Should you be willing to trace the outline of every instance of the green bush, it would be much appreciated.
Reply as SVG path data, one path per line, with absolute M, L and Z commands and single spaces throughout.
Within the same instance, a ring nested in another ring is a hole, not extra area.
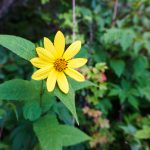
M 72 16 L 72 5 L 71 1 L 59 0 L 40 0 L 42 1 L 35 0 L 31 1 L 27 0 L 23 2 L 16 1 L 2 18 L 0 24 L 1 28 L 0 43 L 0 76 L 0 145 L 0 149 L 25 150 L 35 149 L 54 150 L 58 150 L 62 148 L 68 150 L 110 150 L 129 150 L 149 150 L 150 128 L 150 116 L 149 112 L 150 106 L 150 61 L 149 57 L 150 53 L 150 4 L 149 0 L 123 0 L 119 1 L 97 0 L 88 1 L 84 0 L 76 1 L 76 26 L 73 25 Z M 79 84 L 71 80 L 72 87 L 76 92 L 76 96 L 74 100 L 74 93 L 65 97 L 57 88 L 53 96 L 46 91 L 41 106 L 39 102 L 39 86 L 42 82 L 29 82 L 32 71 L 32 67 L 28 61 L 34 56 L 34 44 L 22 39 L 13 44 L 13 40 L 19 36 L 30 40 L 38 45 L 41 45 L 43 37 L 48 37 L 52 40 L 57 30 L 62 30 L 66 36 L 67 46 L 72 42 L 72 30 L 75 29 L 76 35 L 76 39 L 82 40 L 82 48 L 78 56 L 88 58 L 88 64 L 80 70 L 90 82 L 88 81 L 83 84 Z M 74 105 L 75 101 L 80 125 L 78 126 L 72 116 L 73 115 L 77 121 L 77 117 Z M 87 142 L 78 144 L 89 138 L 77 128 L 79 128 L 91 137 Z M 70 99 L 72 103 L 71 107 L 66 104 L 66 99 Z M 17 35 L 17 37 L 6 37 L 1 34 Z M 115 14 L 114 7 L 118 1 L 117 13 Z M 25 48 L 19 46 L 15 43 L 25 44 Z M 15 53 L 27 60 L 21 59 L 11 52 Z M 48 112 L 52 115 L 42 116 Z M 72 147 L 68 145 L 79 144 Z M 5 50 L 9 48 L 12 52 Z M 56 101 L 57 97 L 61 101 Z M 51 147 L 50 143 L 53 143 L 53 147 Z M 30 98 L 33 100 L 31 104 Z

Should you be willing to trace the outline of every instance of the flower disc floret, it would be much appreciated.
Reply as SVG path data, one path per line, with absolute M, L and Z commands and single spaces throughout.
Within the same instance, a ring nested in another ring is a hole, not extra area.
M 56 70 L 56 71 L 60 72 L 64 71 L 67 67 L 67 61 L 65 59 L 61 58 L 59 59 L 57 59 L 54 63 L 54 67 Z

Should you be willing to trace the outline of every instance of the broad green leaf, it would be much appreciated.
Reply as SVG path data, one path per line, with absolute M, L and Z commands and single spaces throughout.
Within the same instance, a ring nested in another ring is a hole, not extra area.
M 27 60 L 29 60 L 34 57 L 36 56 L 35 49 L 35 45 L 31 42 L 27 40 L 20 37 L 9 35 L 0 35 L 0 45 L 1 45 L 6 48 L 13 52 L 19 56 Z
M 129 124 L 125 126 L 124 125 L 120 125 L 119 127 L 124 130 L 125 133 L 134 135 L 137 130 L 132 124 Z
M 13 150 L 27 150 L 31 149 L 31 144 L 32 146 L 34 142 L 35 145 L 35 135 L 33 130 L 32 125 L 31 123 L 20 120 L 19 124 L 15 127 L 14 125 L 13 131 L 12 129 L 10 135 L 9 133 L 9 138 L 11 142 L 11 148 L 8 149 L 11 150 L 9 149 Z
M 58 87 L 56 87 L 54 91 L 54 95 L 59 98 L 62 103 L 67 107 L 72 114 L 76 120 L 78 124 L 79 124 L 79 123 L 76 111 L 75 102 L 75 95 L 74 91 L 71 86 L 70 84 L 70 88 L 68 94 L 64 94 L 64 93 L 60 91 Z
M 58 123 L 56 118 L 57 117 L 48 115 L 35 122 L 34 125 L 34 130 L 39 140 L 42 150 L 62 150 L 62 145 L 63 147 L 62 143 L 60 135 L 59 137 L 58 127 L 57 129 Z
M 125 64 L 124 61 L 120 60 L 111 60 L 110 63 L 111 68 L 114 70 L 115 74 L 119 77 L 121 76 L 125 68 Z
M 144 73 L 145 69 L 147 69 L 149 65 L 148 59 L 145 57 L 140 55 L 140 56 L 137 57 L 133 64 L 133 68 L 135 73 L 135 75 L 140 76 Z
M 62 150 L 63 146 L 69 146 L 77 144 L 85 141 L 91 139 L 87 135 L 78 129 L 71 126 L 63 125 L 58 124 L 58 123 L 55 117 L 53 116 L 48 115 L 35 122 L 34 125 L 34 130 L 39 140 L 42 150 Z
M 48 92 L 47 89 L 45 89 L 42 97 L 42 104 L 41 102 L 42 111 L 43 113 L 48 111 L 55 103 L 56 98 L 53 93 Z
M 112 44 L 117 44 L 119 43 L 124 51 L 128 49 L 132 44 L 135 37 L 135 33 L 131 30 L 126 29 L 112 28 L 107 30 L 106 31 L 106 32 L 102 38 L 106 45 L 106 46 Z
M 149 102 L 150 100 L 150 87 L 148 86 L 144 86 L 146 87 L 139 88 L 139 93 L 140 91 L 141 96 L 145 97 Z
M 74 80 L 70 79 L 69 78 L 69 82 L 71 83 L 72 88 L 76 91 L 87 87 L 96 86 L 95 84 L 90 81 L 87 80 L 83 82 L 78 82 Z
M 35 88 L 34 84 L 29 81 L 27 81 L 20 79 L 16 79 L 8 81 L 7 81 L 1 84 L 0 85 L 0 99 L 5 100 L 20 100 L 18 101 L 25 100 L 32 100 L 37 98 L 38 96 L 39 98 L 39 93 L 38 89 Z
M 124 51 L 128 49 L 132 44 L 135 36 L 134 34 L 135 33 L 130 30 L 126 30 L 123 32 L 123 36 L 121 36 L 120 41 L 121 47 L 122 47 Z
M 135 135 L 136 138 L 141 139 L 150 139 L 150 127 L 146 125 L 143 127 L 143 129 L 137 131 Z
M 30 119 L 28 120 L 33 121 L 39 118 L 41 114 L 42 111 L 38 101 L 34 100 L 36 101 L 30 101 L 26 102 L 23 108 L 23 114 L 25 118 L 26 119 Z
M 109 93 L 109 96 L 118 96 L 119 94 L 122 90 L 120 87 L 115 87 L 117 88 L 112 88 Z
M 133 50 L 134 50 L 136 55 L 138 55 L 139 51 L 142 49 L 143 43 L 142 41 L 135 41 L 134 43 Z
M 139 104 L 139 100 L 138 102 L 139 99 L 131 95 L 128 97 L 128 101 L 130 105 L 131 104 L 134 108 L 138 110 Z
M 89 140 L 90 140 L 90 137 L 88 136 L 84 133 L 78 129 L 71 126 L 64 125 L 60 125 L 59 127 L 59 131 L 62 136 L 63 140 L 63 146 L 68 146 L 75 145 L 82 142 Z
M 121 91 L 118 95 L 119 95 L 119 98 L 122 105 L 125 101 L 127 97 L 127 95 L 126 91 L 122 90 Z
M 103 39 L 106 45 L 111 43 L 115 41 L 120 39 L 120 38 L 123 34 L 123 30 L 115 28 L 110 28 L 112 29 L 108 29 L 105 34 L 104 33 Z

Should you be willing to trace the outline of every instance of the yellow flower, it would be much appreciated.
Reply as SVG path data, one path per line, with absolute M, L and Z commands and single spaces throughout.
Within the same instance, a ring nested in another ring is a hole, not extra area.
M 56 83 L 56 81 L 59 87 L 64 93 L 68 93 L 69 89 L 68 80 L 67 82 L 66 74 L 77 81 L 81 82 L 85 80 L 83 75 L 81 74 L 77 71 L 75 69 L 80 67 L 86 64 L 87 60 L 88 59 L 82 58 L 76 58 L 72 59 L 79 51 L 81 47 L 81 43 L 80 41 L 76 41 L 69 46 L 66 51 L 64 51 L 65 47 L 65 38 L 62 32 L 58 31 L 55 36 L 54 41 L 54 46 L 53 44 L 48 38 L 44 37 L 44 48 L 40 47 L 37 47 L 36 50 L 38 57 L 36 57 L 30 60 L 30 62 L 36 67 L 40 69 L 33 73 L 32 78 L 32 79 L 37 80 L 42 80 L 47 78 L 47 82 L 46 83 L 48 91 L 50 92 L 54 90 Z

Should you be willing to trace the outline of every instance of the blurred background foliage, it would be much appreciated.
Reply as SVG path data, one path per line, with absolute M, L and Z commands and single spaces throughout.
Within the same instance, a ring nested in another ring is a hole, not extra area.
M 150 116 L 149 112 L 150 108 L 150 23 L 150 0 L 89 0 L 76 0 L 76 39 L 82 40 L 82 49 L 79 56 L 83 56 L 88 58 L 88 65 L 79 70 L 85 75 L 87 79 L 92 81 L 98 85 L 98 87 L 88 88 L 77 93 L 76 102 L 80 123 L 80 128 L 90 135 L 93 139 L 89 142 L 65 149 L 72 150 L 150 150 Z M 52 40 L 57 30 L 63 31 L 67 38 L 67 44 L 72 43 L 72 31 L 74 27 L 72 19 L 72 2 L 68 0 L 0 0 L 0 34 L 10 34 L 20 36 L 28 39 L 38 43 L 44 36 L 51 38 Z M 0 149 L 4 150 L 8 149 L 19 150 L 32 150 L 37 140 L 34 134 L 30 123 L 25 120 L 19 108 L 21 104 L 4 102 L 0 101 Z M 32 67 L 29 63 L 3 48 L 0 46 L 0 83 L 15 78 L 29 79 L 32 72 Z M 66 109 L 62 105 L 58 105 L 56 111 L 60 120 L 70 123 L 72 118 Z M 38 149 L 38 147 L 33 149 Z

